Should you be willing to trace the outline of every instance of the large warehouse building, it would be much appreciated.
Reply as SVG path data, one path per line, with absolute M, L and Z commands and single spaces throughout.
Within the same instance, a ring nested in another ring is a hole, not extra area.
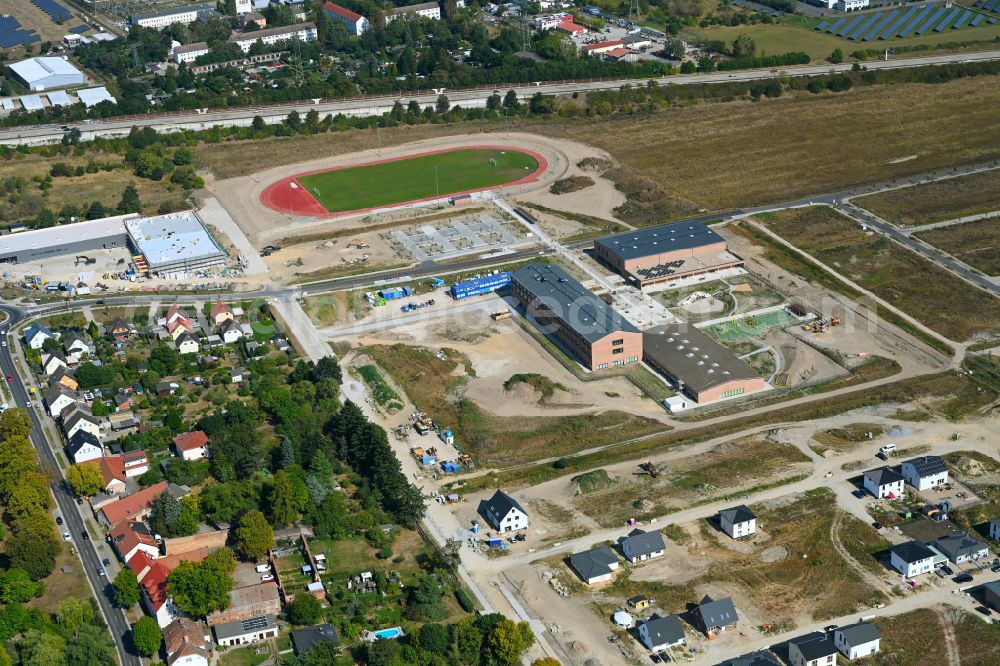
M 768 385 L 755 371 L 731 352 L 703 332 L 688 324 L 667 324 L 647 329 L 643 334 L 643 356 L 646 363 L 673 381 L 680 391 L 701 405 L 728 398 L 738 397 L 766 389 Z
M 679 222 L 626 232 L 595 240 L 594 254 L 601 261 L 640 288 L 701 274 L 705 274 L 744 265 L 743 259 L 729 251 L 725 240 L 717 233 L 701 223 L 687 222 Z
M 87 81 L 85 74 L 61 57 L 36 57 L 7 65 L 16 79 L 31 91 L 41 91 L 56 88 L 83 84 Z
M 71 256 L 101 249 L 123 248 L 143 256 L 136 262 L 141 269 L 160 274 L 200 270 L 225 264 L 225 255 L 205 229 L 193 210 L 147 218 L 132 214 L 76 223 L 0 236 L 0 263 L 14 264 L 41 260 L 59 256 Z
M 634 325 L 558 266 L 550 264 L 532 264 L 512 273 L 511 293 L 541 329 L 550 334 L 579 359 L 585 367 L 592 371 L 639 362 L 643 355 L 643 335 Z

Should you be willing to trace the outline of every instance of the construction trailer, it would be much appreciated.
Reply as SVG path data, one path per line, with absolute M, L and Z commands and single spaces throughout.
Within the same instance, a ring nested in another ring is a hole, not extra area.
M 411 296 L 413 293 L 412 289 L 408 286 L 403 286 L 401 287 L 394 287 L 383 289 L 378 292 L 379 295 L 386 300 L 392 300 Z

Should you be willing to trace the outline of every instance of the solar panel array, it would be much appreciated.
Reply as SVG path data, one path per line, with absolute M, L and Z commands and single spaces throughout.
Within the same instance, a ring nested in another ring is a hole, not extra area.
M 79 26 L 74 27 L 69 30 L 69 33 L 76 34 L 83 34 L 92 29 L 88 24 L 84 24 Z
M 49 15 L 54 22 L 64 21 L 69 20 L 72 16 L 71 12 L 54 0 L 31 0 L 34 5 L 44 12 Z
M 973 4 L 973 6 L 988 11 L 1000 12 L 1000 0 L 977 0 Z
M 23 29 L 17 19 L 12 16 L 0 16 L 0 48 L 6 49 L 18 45 L 25 45 L 40 41 L 42 41 L 33 29 Z
M 755 12 L 759 12 L 770 15 L 776 18 L 782 17 L 785 13 L 783 11 L 757 5 L 751 2 L 744 0 L 734 0 L 733 5 L 739 7 L 750 9 Z
M 818 31 L 852 40 L 865 42 L 923 35 L 932 30 L 939 33 L 949 29 L 957 29 L 976 26 L 987 19 L 986 15 L 977 13 L 962 7 L 938 6 L 934 1 L 923 7 L 913 6 L 906 10 L 900 9 L 893 9 L 889 11 L 877 11 L 848 18 L 842 18 L 828 25 L 824 20 L 814 28 Z M 992 5 L 995 11 L 1000 11 L 1000 0 L 978 0 L 978 6 L 988 11 Z M 988 18 L 991 24 L 1000 21 L 996 18 Z
M 675 273 L 677 268 L 685 264 L 684 260 L 678 260 L 665 264 L 660 264 L 647 268 L 636 269 L 636 273 L 646 279 L 655 279 Z
M 272 623 L 269 618 L 265 616 L 256 616 L 250 618 L 241 620 L 241 624 L 244 630 L 248 632 L 251 631 L 264 629 Z

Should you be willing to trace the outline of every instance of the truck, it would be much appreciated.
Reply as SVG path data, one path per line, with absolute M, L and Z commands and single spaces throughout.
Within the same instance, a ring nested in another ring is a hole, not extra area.
M 379 295 L 386 300 L 392 300 L 414 295 L 411 287 L 405 285 L 400 287 L 392 287 L 383 289 L 378 292 Z
M 445 281 L 439 278 L 435 277 L 430 277 L 429 282 L 432 288 L 439 288 L 445 286 Z

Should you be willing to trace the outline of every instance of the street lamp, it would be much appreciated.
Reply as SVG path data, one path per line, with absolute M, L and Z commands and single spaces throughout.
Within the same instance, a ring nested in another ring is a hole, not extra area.
M 440 193 L 439 192 L 438 168 L 436 164 L 434 167 L 435 180 L 436 194 L 436 198 L 439 198 Z

